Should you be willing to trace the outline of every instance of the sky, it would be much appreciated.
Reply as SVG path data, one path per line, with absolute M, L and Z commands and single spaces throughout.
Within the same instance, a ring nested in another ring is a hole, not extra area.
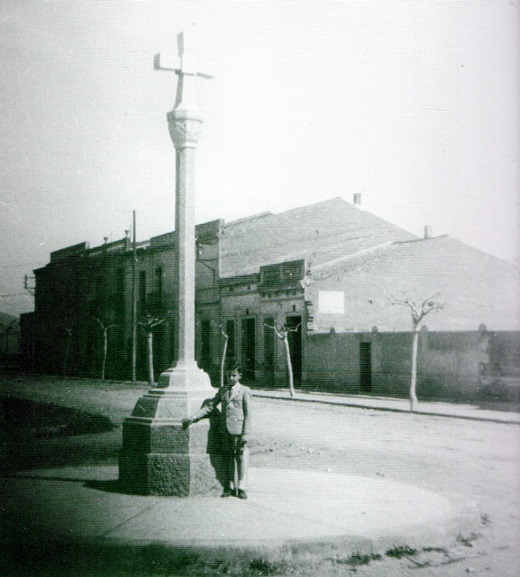
M 430 225 L 434 235 L 447 234 L 495 256 L 520 264 L 520 111 L 520 12 L 517 0 L 345 2 L 309 1 L 83 1 L 0 0 L 0 311 L 14 315 L 33 310 L 33 297 L 24 288 L 24 276 L 49 262 L 49 252 L 82 242 L 95 246 L 124 237 L 136 210 L 138 242 L 175 229 L 175 157 L 165 114 L 174 107 L 176 74 L 153 70 L 153 54 L 176 51 L 176 34 L 185 29 L 192 38 L 187 50 L 199 61 L 199 69 L 216 77 L 197 80 L 198 102 L 204 121 L 196 159 L 196 222 L 201 223 L 220 218 L 229 221 L 267 211 L 276 213 L 340 196 L 351 203 L 355 193 L 362 193 L 362 208 L 419 236 Z

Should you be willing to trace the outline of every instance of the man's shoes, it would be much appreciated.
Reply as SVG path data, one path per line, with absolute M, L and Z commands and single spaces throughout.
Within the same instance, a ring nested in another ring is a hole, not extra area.
M 242 489 L 238 489 L 237 496 L 240 499 L 246 499 L 248 498 L 246 493 L 245 490 Z
M 221 495 L 222 498 L 230 497 L 234 495 L 235 493 L 235 491 L 230 489 L 225 489 Z

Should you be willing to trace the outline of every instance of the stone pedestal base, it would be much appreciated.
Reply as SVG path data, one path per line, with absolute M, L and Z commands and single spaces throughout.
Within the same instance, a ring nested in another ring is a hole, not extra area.
M 188 429 L 182 430 L 182 419 L 197 412 L 205 400 L 213 397 L 217 391 L 211 387 L 208 375 L 196 367 L 170 369 L 160 376 L 158 386 L 139 399 L 131 415 L 123 422 L 123 445 L 119 462 L 119 478 L 121 490 L 126 493 L 152 495 L 188 496 L 213 494 L 220 491 L 220 464 L 218 452 L 218 431 L 210 419 L 205 419 Z
M 119 464 L 120 487 L 121 491 L 128 494 L 155 495 L 187 497 L 197 495 L 218 495 L 222 489 L 216 478 L 218 463 L 213 463 L 209 455 L 188 455 L 168 453 L 153 453 L 145 454 L 126 451 L 121 452 Z

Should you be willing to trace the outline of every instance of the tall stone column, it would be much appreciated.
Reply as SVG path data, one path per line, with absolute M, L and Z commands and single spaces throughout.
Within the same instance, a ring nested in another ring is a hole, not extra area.
M 194 333 L 195 303 L 195 232 L 194 210 L 195 192 L 195 158 L 197 142 L 201 131 L 202 120 L 196 108 L 189 109 L 181 101 L 167 116 L 170 134 L 176 151 L 176 227 L 177 249 L 175 253 L 175 269 L 177 273 L 176 297 L 177 313 L 176 369 L 183 367 L 190 370 L 197 370 L 195 359 L 195 337 Z M 165 378 L 165 373 L 159 380 L 161 384 Z
M 170 133 L 176 152 L 176 239 L 175 255 L 176 289 L 176 346 L 174 365 L 159 376 L 157 386 L 139 399 L 131 415 L 123 423 L 123 444 L 119 464 L 120 485 L 123 491 L 144 494 L 187 496 L 212 493 L 220 488 L 217 479 L 215 457 L 211 455 L 208 437 L 209 423 L 207 419 L 186 430 L 182 429 L 181 420 L 198 411 L 204 400 L 214 397 L 215 391 L 211 386 L 209 376 L 197 366 L 195 359 L 195 224 L 194 215 L 195 193 L 195 152 L 202 125 L 202 118 L 195 104 L 192 89 L 194 77 L 207 75 L 195 72 L 184 57 L 184 35 L 179 36 L 180 65 L 173 69 L 160 67 L 160 62 L 156 57 L 156 68 L 175 71 L 178 76 L 177 96 L 174 108 L 167 116 Z

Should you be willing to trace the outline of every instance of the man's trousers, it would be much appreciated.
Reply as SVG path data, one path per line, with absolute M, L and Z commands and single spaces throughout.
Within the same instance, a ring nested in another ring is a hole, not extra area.
M 221 432 L 221 445 L 224 473 L 224 478 L 227 485 L 230 488 L 246 489 L 249 457 L 249 449 L 246 443 L 240 443 L 240 435 L 232 435 L 227 432 Z

